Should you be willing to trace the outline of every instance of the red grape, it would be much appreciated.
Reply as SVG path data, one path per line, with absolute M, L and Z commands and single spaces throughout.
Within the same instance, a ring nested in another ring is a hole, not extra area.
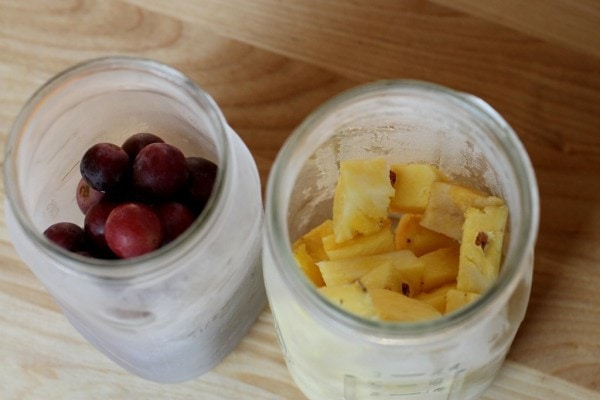
M 127 258 L 139 256 L 155 250 L 161 246 L 164 238 L 164 231 L 159 218 L 153 210 L 148 206 L 138 203 L 125 203 L 119 205 L 112 210 L 106 222 L 105 231 L 105 237 L 108 245 L 113 252 L 118 256 L 122 258 Z
M 105 234 L 105 229 L 106 221 L 110 213 L 118 204 L 116 203 L 106 201 L 102 201 L 90 207 L 84 218 L 84 230 L 88 241 L 92 246 L 95 254 L 102 258 L 109 257 L 112 253 L 106 241 Z
M 88 211 L 90 207 L 97 203 L 103 198 L 104 194 L 94 189 L 82 178 L 78 184 L 76 194 L 76 200 L 78 205 L 80 209 L 84 214 Z
M 165 244 L 175 239 L 189 227 L 195 221 L 195 216 L 187 207 L 180 203 L 172 201 L 160 205 L 156 207 L 156 212 L 165 230 Z
M 135 158 L 141 149 L 145 147 L 146 145 L 154 143 L 164 143 L 164 141 L 159 137 L 151 133 L 138 133 L 129 137 L 122 145 L 123 150 L 128 154 L 130 160 L 135 160 Z
M 187 190 L 187 197 L 186 201 L 193 210 L 197 213 L 201 212 L 208 200 L 212 192 L 216 178 L 218 168 L 216 164 L 204 158 L 198 157 L 188 157 L 186 160 L 190 173 L 190 177 Z
M 81 174 L 88 184 L 96 190 L 102 192 L 111 191 L 118 188 L 125 183 L 128 176 L 129 168 L 130 164 L 129 157 L 123 149 L 116 145 L 109 143 L 98 143 L 89 148 L 84 154 L 81 160 L 80 167 Z
M 153 143 L 144 147 L 138 154 L 133 163 L 133 185 L 139 191 L 153 198 L 165 199 L 174 196 L 186 186 L 188 181 L 189 172 L 185 157 L 181 151 L 175 147 L 165 143 Z
M 99 143 L 92 146 L 84 153 L 80 163 L 81 178 L 76 188 L 76 203 L 85 216 L 83 228 L 71 223 L 57 223 L 43 232 L 51 241 L 64 248 L 79 254 L 100 258 L 129 258 L 148 253 L 175 239 L 192 225 L 197 215 L 202 211 L 214 188 L 218 168 L 215 163 L 200 157 L 185 158 L 184 154 L 177 148 L 164 142 L 161 138 L 151 133 L 142 132 L 129 136 L 120 147 L 110 143 Z
M 43 234 L 52 242 L 61 247 L 69 251 L 76 252 L 81 252 L 85 251 L 85 234 L 82 228 L 74 223 L 66 222 L 60 222 L 52 225 L 45 230 Z

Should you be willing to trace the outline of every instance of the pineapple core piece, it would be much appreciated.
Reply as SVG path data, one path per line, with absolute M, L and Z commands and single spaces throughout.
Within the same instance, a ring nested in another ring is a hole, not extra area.
M 481 294 L 495 282 L 499 274 L 504 234 L 508 216 L 508 210 L 506 206 L 487 206 L 482 209 L 471 208 L 466 211 L 460 250 L 459 266 L 457 278 L 457 288 L 463 291 Z
M 467 292 L 459 290 L 453 289 L 449 289 L 446 294 L 446 307 L 445 312 L 446 314 L 452 312 L 465 306 L 478 299 L 480 296 L 479 294 Z
M 421 215 L 408 213 L 401 216 L 395 231 L 395 243 L 396 249 L 407 249 L 413 251 L 414 254 L 419 257 L 427 253 L 438 249 L 458 245 L 457 241 L 447 236 L 423 227 L 420 223 L 421 219 Z
M 434 182 L 431 186 L 431 191 L 428 204 L 421 219 L 421 225 L 429 229 L 446 235 L 456 240 L 460 241 L 462 237 L 462 228 L 465 218 L 465 211 L 471 207 L 480 208 L 491 205 L 503 205 L 502 199 L 462 186 L 445 182 Z
M 388 222 L 381 230 L 369 235 L 359 235 L 342 243 L 337 243 L 333 234 L 324 237 L 322 241 L 324 250 L 330 260 L 335 260 L 389 252 L 395 250 L 394 236 Z
M 402 213 L 422 213 L 425 209 L 428 203 L 432 183 L 438 181 L 445 181 L 448 179 L 437 167 L 427 164 L 396 164 L 391 166 L 390 170 L 395 178 L 395 193 L 390 204 L 390 211 Z
M 333 209 L 333 228 L 336 242 L 341 243 L 351 239 L 359 234 L 368 235 L 378 231 L 388 222 L 388 210 L 390 198 L 394 196 L 394 189 L 391 185 L 386 161 L 382 158 L 361 160 L 346 160 L 340 162 L 340 173 L 334 196 Z
M 372 289 L 369 293 L 376 316 L 383 320 L 392 321 L 415 321 L 431 319 L 442 316 L 437 309 L 430 305 L 415 299 L 407 297 L 400 293 L 384 289 Z
M 369 318 L 375 315 L 370 296 L 368 294 L 365 288 L 358 283 L 354 283 L 330 287 L 325 286 L 318 289 L 319 293 L 334 304 L 348 311 L 357 315 Z

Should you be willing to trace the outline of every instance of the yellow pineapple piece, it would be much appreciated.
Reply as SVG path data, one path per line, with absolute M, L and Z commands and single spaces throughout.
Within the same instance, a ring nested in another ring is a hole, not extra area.
M 457 241 L 443 234 L 431 230 L 424 227 L 420 224 L 422 216 L 419 214 L 412 214 L 408 213 L 402 215 L 398 222 L 395 232 L 395 243 L 396 249 L 407 249 L 412 251 L 417 257 L 437 249 L 456 245 Z
M 446 294 L 446 306 L 445 313 L 447 314 L 465 306 L 478 299 L 481 295 L 475 293 L 467 292 L 455 289 L 449 289 Z
M 462 227 L 465 219 L 464 215 L 467 209 L 474 207 L 481 208 L 491 205 L 503 205 L 502 199 L 473 189 L 458 185 L 445 182 L 434 182 L 431 186 L 431 190 L 427 207 L 426 207 L 421 220 L 421 225 L 429 229 L 446 235 L 456 240 L 460 241 L 462 237 Z
M 454 282 L 437 288 L 429 292 L 423 292 L 416 296 L 416 299 L 432 306 L 436 309 L 441 313 L 445 313 L 446 309 L 447 301 L 447 295 L 448 291 L 452 289 L 456 289 L 456 283 Z
M 427 164 L 395 164 L 390 168 L 395 177 L 395 194 L 390 203 L 390 211 L 404 213 L 422 213 L 427 205 L 432 183 L 436 181 L 445 181 L 448 179 L 437 167 Z
M 457 279 L 457 288 L 465 292 L 482 293 L 492 285 L 498 277 L 502 255 L 503 238 L 508 217 L 508 210 L 506 206 L 487 206 L 482 209 L 471 208 L 466 211 L 460 250 L 459 267 Z
M 399 273 L 403 284 L 402 293 L 410 297 L 416 297 L 422 290 L 422 283 L 426 264 L 419 262 L 417 258 L 415 262 L 400 264 L 395 266 Z
M 360 316 L 370 318 L 374 316 L 375 314 L 370 297 L 364 287 L 357 283 L 354 283 L 330 287 L 325 286 L 318 289 L 319 293 L 334 304 L 350 312 Z
M 408 269 L 411 264 L 415 264 L 417 260 L 416 256 L 411 252 L 407 250 L 402 250 L 374 255 L 357 257 L 347 259 L 323 261 L 317 263 L 324 280 L 327 286 L 333 286 L 346 284 L 354 282 L 369 272 L 382 264 L 389 263 L 396 268 Z
M 402 285 L 403 281 L 402 276 L 398 269 L 393 266 L 391 262 L 385 262 L 364 275 L 357 281 L 368 290 L 375 289 L 385 289 L 400 292 L 402 292 Z
M 442 315 L 437 309 L 430 305 L 397 292 L 384 289 L 374 289 L 368 291 L 372 301 L 372 306 L 377 317 L 383 320 L 390 321 L 415 321 L 431 319 Z
M 381 230 L 369 235 L 359 235 L 351 239 L 341 243 L 337 243 L 333 234 L 324 237 L 322 242 L 324 250 L 330 260 L 335 260 L 389 252 L 395 250 L 394 240 L 394 236 L 391 229 L 390 224 L 386 224 Z
M 295 250 L 299 245 L 304 244 L 306 247 L 306 251 L 315 262 L 329 259 L 323 245 L 323 237 L 333 234 L 333 223 L 331 219 L 327 219 L 322 223 L 305 234 L 302 237 L 295 241 L 292 247 Z
M 394 194 L 394 190 L 390 183 L 387 162 L 382 158 L 362 160 L 346 160 L 340 162 L 340 173 L 334 196 L 333 209 L 333 229 L 336 241 L 340 243 L 353 238 L 359 234 L 368 235 L 379 231 L 388 219 L 388 208 L 391 198 Z
M 293 251 L 293 255 L 296 261 L 300 268 L 306 276 L 315 286 L 320 287 L 325 285 L 319 269 L 312 257 L 308 254 L 305 243 L 300 243 Z
M 459 247 L 456 245 L 451 247 L 439 249 L 419 257 L 419 262 L 424 264 L 423 281 L 422 290 L 427 292 L 454 281 L 456 281 L 458 272 L 459 260 Z

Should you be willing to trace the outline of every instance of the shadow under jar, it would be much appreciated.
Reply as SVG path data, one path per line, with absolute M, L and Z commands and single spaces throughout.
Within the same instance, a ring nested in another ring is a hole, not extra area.
M 110 57 L 89 61 L 62 72 L 37 91 L 24 107 L 10 132 L 5 160 L 6 218 L 9 235 L 19 254 L 61 307 L 68 319 L 87 340 L 121 366 L 146 379 L 163 382 L 176 382 L 194 378 L 214 367 L 234 348 L 250 329 L 266 302 L 260 259 L 260 234 L 262 223 L 261 187 L 256 165 L 248 149 L 227 123 L 215 102 L 185 76 L 168 66 L 149 60 L 121 57 Z M 119 260 L 102 260 L 63 251 L 45 238 L 42 232 L 53 223 L 67 221 L 83 225 L 83 216 L 76 203 L 75 192 L 80 177 L 79 162 L 86 149 L 98 142 L 123 143 L 126 138 L 137 132 L 151 132 L 180 149 L 186 157 L 195 156 L 205 157 L 219 166 L 213 191 L 205 208 L 188 230 L 172 242 L 151 253 L 135 258 Z
M 311 399 L 348 400 L 385 398 L 474 400 L 485 391 L 499 371 L 525 313 L 531 286 L 534 244 L 537 234 L 539 213 L 537 185 L 529 158 L 513 130 L 488 104 L 473 96 L 428 83 L 409 81 L 385 81 L 359 87 L 342 94 L 322 106 L 302 123 L 283 146 L 269 177 L 266 200 L 263 262 L 267 293 L 276 328 L 289 370 L 298 386 Z M 295 263 L 290 243 L 331 216 L 332 202 L 341 159 L 384 157 L 389 163 L 427 163 L 435 165 L 456 181 L 491 193 L 505 199 L 509 210 L 506 244 L 499 279 L 477 301 L 458 311 L 433 320 L 418 322 L 394 323 L 361 318 L 338 308 L 321 296 Z

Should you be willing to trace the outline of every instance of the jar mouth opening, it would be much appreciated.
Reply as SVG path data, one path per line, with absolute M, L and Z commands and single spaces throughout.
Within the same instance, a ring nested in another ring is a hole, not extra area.
M 311 305 L 314 316 L 323 323 L 332 318 L 342 323 L 337 327 L 351 333 L 356 331 L 374 335 L 373 340 L 417 338 L 424 334 L 433 335 L 457 328 L 463 321 L 477 317 L 481 312 L 500 298 L 504 292 L 516 285 L 523 269 L 521 261 L 529 256 L 536 240 L 539 223 L 539 197 L 535 175 L 527 153 L 515 132 L 493 108 L 480 98 L 432 83 L 413 80 L 385 80 L 361 85 L 337 95 L 319 107 L 298 126 L 281 149 L 273 165 L 266 191 L 265 239 L 268 243 L 278 272 L 297 300 Z M 455 106 L 460 107 L 494 127 L 494 140 L 509 161 L 514 174 L 522 183 L 517 202 L 522 206 L 517 232 L 512 232 L 514 243 L 504 258 L 499 279 L 478 300 L 452 313 L 431 320 L 415 322 L 390 322 L 366 319 L 339 308 L 320 295 L 315 287 L 297 266 L 292 254 L 288 222 L 288 205 L 299 173 L 307 158 L 296 157 L 298 147 L 306 146 L 315 151 L 325 141 L 311 130 L 327 119 L 328 115 L 358 99 L 374 95 L 406 90 L 420 92 L 449 101 Z
M 201 89 L 189 78 L 175 68 L 150 59 L 122 56 L 110 56 L 84 61 L 60 72 L 50 79 L 34 92 L 18 115 L 9 133 L 6 147 L 4 175 L 7 207 L 13 212 L 19 225 L 25 232 L 45 254 L 58 261 L 57 265 L 69 272 L 93 279 L 119 280 L 135 278 L 142 279 L 165 273 L 176 265 L 174 260 L 195 249 L 190 243 L 190 238 L 194 237 L 196 242 L 209 235 L 226 198 L 225 193 L 230 181 L 227 177 L 230 173 L 228 159 L 231 151 L 228 132 L 228 126 L 222 113 L 213 98 Z M 18 174 L 16 160 L 20 141 L 20 134 L 28 129 L 33 113 L 52 97 L 60 93 L 61 89 L 75 82 L 100 73 L 106 73 L 112 71 L 126 71 L 149 75 L 158 79 L 184 93 L 191 102 L 189 106 L 204 111 L 214 131 L 214 136 L 218 168 L 213 190 L 203 210 L 189 228 L 173 241 L 152 252 L 135 258 L 109 260 L 89 257 L 70 252 L 52 243 L 36 228 L 24 206 L 22 189 L 16 177 Z

